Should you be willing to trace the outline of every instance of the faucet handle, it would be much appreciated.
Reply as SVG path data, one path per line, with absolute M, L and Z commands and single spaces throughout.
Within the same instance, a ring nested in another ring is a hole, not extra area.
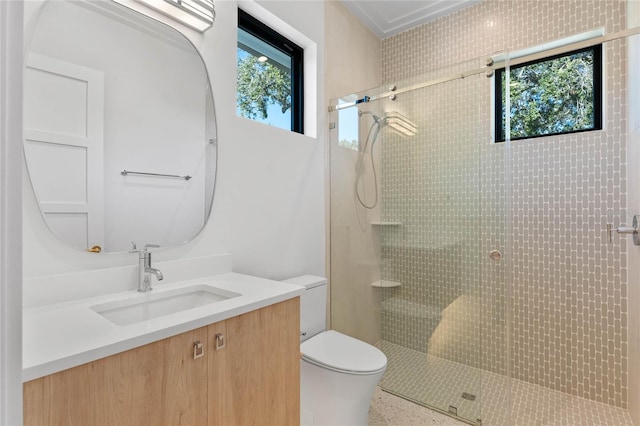
M 139 252 L 138 248 L 137 250 L 137 245 L 135 241 L 131 241 L 132 247 L 130 251 L 128 252 L 133 253 Z

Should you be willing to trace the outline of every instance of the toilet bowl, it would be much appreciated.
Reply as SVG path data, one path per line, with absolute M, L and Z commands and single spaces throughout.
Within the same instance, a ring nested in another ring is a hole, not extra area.
M 326 323 L 326 278 L 305 275 L 286 281 L 303 286 L 307 289 L 301 297 L 301 372 L 301 425 L 306 426 L 316 425 L 331 426 L 366 426 L 368 422 L 368 411 L 375 388 L 381 379 L 387 364 L 386 356 L 376 347 L 333 330 L 325 331 Z
M 378 349 L 368 344 L 335 331 L 331 330 L 320 333 L 305 341 L 301 346 L 301 425 L 347 425 L 352 426 L 368 424 L 368 411 L 375 388 L 381 379 L 387 364 L 386 356 Z

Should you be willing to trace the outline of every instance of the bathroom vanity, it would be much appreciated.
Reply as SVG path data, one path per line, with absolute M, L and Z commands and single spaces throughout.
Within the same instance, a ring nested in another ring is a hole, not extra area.
M 85 2 L 42 1 L 26 28 L 24 134 L 25 160 L 34 197 L 46 226 L 56 238 L 50 249 L 75 247 L 73 263 L 83 272 L 51 275 L 38 270 L 23 282 L 25 306 L 23 324 L 24 419 L 26 425 L 291 425 L 300 423 L 299 300 L 303 287 L 234 273 L 196 272 L 202 270 L 231 271 L 213 266 L 203 257 L 185 258 L 184 252 L 155 268 L 148 248 L 161 246 L 166 260 L 172 257 L 169 250 L 191 241 L 205 228 L 213 207 L 218 163 L 218 142 L 213 95 L 206 66 L 193 41 L 172 27 L 110 0 Z
M 132 306 L 131 300 L 138 302 L 149 299 L 152 295 L 129 292 L 25 310 L 25 368 L 24 403 L 25 425 L 227 425 L 246 424 L 279 425 L 300 424 L 299 331 L 299 296 L 302 290 L 299 286 L 230 273 L 214 277 L 158 287 L 156 294 L 171 294 L 197 286 L 209 285 L 237 296 L 179 312 L 119 325 L 95 310 L 97 305 Z

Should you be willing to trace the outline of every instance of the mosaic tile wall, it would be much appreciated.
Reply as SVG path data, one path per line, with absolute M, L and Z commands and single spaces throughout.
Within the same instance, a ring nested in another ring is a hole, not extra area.
M 605 49 L 606 67 L 606 130 L 514 142 L 508 168 L 505 146 L 491 144 L 491 80 L 481 75 L 400 95 L 396 102 L 387 101 L 383 109 L 401 111 L 418 125 L 419 134 L 411 138 L 397 136 L 385 129 L 382 160 L 382 220 L 401 221 L 403 226 L 382 229 L 382 278 L 402 282 L 401 288 L 385 289 L 382 305 L 382 337 L 385 341 L 478 368 L 512 376 L 520 380 L 623 408 L 627 406 L 627 349 L 626 258 L 624 238 L 614 237 L 614 244 L 606 244 L 605 223 L 623 224 L 630 221 L 625 211 L 625 136 L 626 121 L 624 42 L 610 42 Z M 484 65 L 484 56 L 473 61 L 477 54 L 524 48 L 603 26 L 608 34 L 624 29 L 626 3 L 619 1 L 487 1 L 383 41 L 383 81 L 401 85 Z M 505 251 L 505 263 L 488 262 L 487 253 L 495 247 Z M 507 337 L 507 320 L 512 331 Z

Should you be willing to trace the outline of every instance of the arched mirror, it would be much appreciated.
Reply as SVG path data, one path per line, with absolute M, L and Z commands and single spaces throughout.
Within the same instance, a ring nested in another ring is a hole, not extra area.
M 24 152 L 31 183 L 45 222 L 52 233 L 65 243 L 84 250 L 99 246 L 103 252 L 129 251 L 133 240 L 140 246 L 151 243 L 166 247 L 180 245 L 194 238 L 204 226 L 211 212 L 216 178 L 217 148 L 215 112 L 207 71 L 201 56 L 189 40 L 176 30 L 128 8 L 108 0 L 88 1 L 50 0 L 43 5 L 33 29 L 25 60 L 24 103 Z

